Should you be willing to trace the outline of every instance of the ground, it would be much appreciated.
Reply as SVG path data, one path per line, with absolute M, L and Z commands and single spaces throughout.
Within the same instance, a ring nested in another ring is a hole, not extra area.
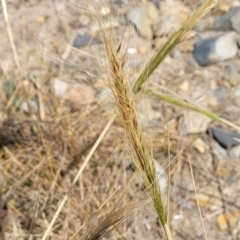
M 86 166 L 84 165 L 94 145 L 116 110 L 108 86 L 107 74 L 109 70 L 104 45 L 100 43 L 77 48 L 71 47 L 77 35 L 88 34 L 96 38 L 96 21 L 89 11 L 106 6 L 110 8 L 110 15 L 101 19 L 105 23 L 110 22 L 116 26 L 114 30 L 118 41 L 122 41 L 122 50 L 127 49 L 127 57 L 126 66 L 130 82 L 134 81 L 150 57 L 155 54 L 154 46 L 157 40 L 146 40 L 138 35 L 134 27 L 124 23 L 123 16 L 130 10 L 138 5 L 145 4 L 138 1 L 128 1 L 120 7 L 117 1 L 105 2 L 38 0 L 27 1 L 6 1 L 16 52 L 15 58 L 2 11 L 0 14 L 1 43 L 0 47 L 1 85 L 0 120 L 1 124 L 0 141 L 0 192 L 1 202 L 0 217 L 1 239 L 41 239 L 66 193 L 71 188 L 68 199 L 50 231 L 50 239 L 87 239 L 86 234 L 92 227 L 108 216 L 108 213 L 125 205 L 133 206 L 131 210 L 124 208 L 129 216 L 105 239 L 164 239 L 165 235 L 149 198 L 137 172 L 132 164 L 132 156 L 126 136 L 120 122 L 116 119 L 101 140 Z M 240 170 L 238 164 L 239 158 L 230 158 L 227 150 L 223 149 L 206 131 L 187 134 L 180 123 L 194 112 L 190 109 L 177 107 L 163 100 L 148 98 L 142 94 L 138 100 L 139 119 L 151 143 L 154 159 L 168 172 L 168 161 L 171 160 L 170 175 L 170 195 L 169 224 L 175 239 L 205 239 L 201 218 L 204 223 L 208 239 L 239 239 L 239 193 Z M 144 88 L 148 88 L 193 102 L 212 111 L 236 125 L 240 126 L 238 98 L 234 95 L 240 84 L 240 78 L 232 73 L 240 68 L 239 57 L 207 67 L 200 67 L 192 56 L 191 45 L 201 37 L 207 37 L 217 34 L 205 25 L 215 17 L 214 9 L 205 17 L 193 31 L 187 47 L 182 43 L 163 62 L 155 71 Z M 220 126 L 230 132 L 236 130 L 218 121 L 208 121 L 208 127 Z M 185 6 L 193 11 L 202 1 L 186 1 Z M 71 185 L 80 169 L 83 170 L 73 187 Z M 232 2 L 224 1 L 229 7 Z M 199 114 L 192 117 L 198 120 Z M 198 207 L 197 198 L 201 211 L 201 215 Z M 166 188 L 162 193 L 166 195 Z

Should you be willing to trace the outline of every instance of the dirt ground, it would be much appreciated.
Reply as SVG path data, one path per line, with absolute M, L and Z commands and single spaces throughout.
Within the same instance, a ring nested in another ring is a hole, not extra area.
M 72 189 L 71 184 L 114 112 L 112 98 L 107 98 L 109 91 L 107 84 L 108 65 L 103 43 L 92 44 L 79 48 L 71 47 L 77 35 L 88 34 L 96 38 L 96 23 L 89 10 L 107 5 L 110 9 L 110 15 L 102 20 L 116 25 L 115 30 L 118 41 L 124 36 L 122 48 L 128 50 L 126 66 L 129 76 L 129 81 L 133 81 L 149 59 L 155 52 L 153 46 L 155 42 L 146 40 L 138 36 L 133 26 L 122 24 L 124 14 L 137 5 L 139 1 L 127 1 L 121 6 L 117 3 L 84 1 L 44 0 L 12 1 L 8 0 L 7 5 L 16 53 L 14 57 L 13 45 L 10 41 L 2 9 L 0 15 L 1 44 L 0 49 L 0 77 L 2 86 L 0 96 L 0 120 L 1 124 L 0 141 L 0 239 L 41 239 L 50 223 L 60 203 L 71 187 L 68 199 L 50 231 L 48 239 L 86 239 L 86 234 L 113 210 L 138 200 L 127 218 L 105 239 L 165 239 L 165 235 L 141 181 L 132 164 L 130 149 L 121 124 L 116 120 L 108 130 Z M 175 239 L 205 239 L 200 214 L 204 223 L 208 239 L 240 239 L 240 199 L 240 176 L 239 159 L 231 159 L 227 154 L 208 134 L 204 133 L 186 135 L 182 134 L 178 126 L 181 116 L 191 111 L 154 99 L 149 99 L 141 95 L 143 104 L 139 106 L 139 118 L 142 122 L 144 131 L 149 133 L 154 157 L 162 167 L 166 169 L 170 158 L 171 164 L 169 224 Z M 240 69 L 239 57 L 205 68 L 199 66 L 194 60 L 191 52 L 185 50 L 180 58 L 168 56 L 152 75 L 146 86 L 157 91 L 170 93 L 182 97 L 211 110 L 240 127 L 240 110 L 232 94 L 236 86 L 231 86 L 229 66 Z M 192 41 L 196 41 L 199 34 L 204 37 L 213 34 L 211 30 L 200 31 L 200 25 L 212 18 L 212 11 L 200 22 Z M 205 142 L 205 150 L 201 152 L 193 145 L 194 140 L 199 137 Z M 215 98 L 214 91 L 223 86 L 227 93 L 219 101 Z M 186 1 L 186 6 L 193 10 L 201 1 Z M 220 126 L 229 131 L 234 130 L 213 120 L 208 127 Z M 131 54 L 132 49 L 138 49 L 137 53 Z M 194 181 L 190 169 L 190 162 L 193 170 Z M 198 198 L 201 215 L 198 207 Z

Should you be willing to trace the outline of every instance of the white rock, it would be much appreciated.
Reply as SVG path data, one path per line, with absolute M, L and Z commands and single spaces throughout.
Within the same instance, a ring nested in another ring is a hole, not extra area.
M 157 18 L 158 14 L 158 9 L 151 3 L 149 3 L 145 5 L 140 7 L 135 8 L 130 11 L 127 16 L 130 21 L 134 24 L 138 31 L 140 36 L 141 36 L 149 40 L 151 40 L 153 36 L 153 35 L 151 27 L 152 22 Z
M 193 143 L 194 148 L 198 150 L 198 152 L 203 153 L 206 151 L 206 145 L 204 141 L 200 138 L 197 138 Z
M 152 26 L 154 32 L 154 36 L 160 36 L 160 37 L 164 35 L 167 36 L 173 32 L 179 29 L 184 21 L 186 20 L 190 12 L 188 8 L 184 6 L 183 5 L 180 1 L 170 1 L 168 2 L 161 2 L 160 12 L 159 16 L 154 22 Z
M 240 156 L 240 145 L 233 147 L 229 152 L 229 156 L 233 158 L 239 158 Z
M 155 160 L 154 159 L 156 173 L 158 181 L 160 188 L 161 191 L 164 191 L 167 186 L 167 177 L 165 173 L 164 168 Z
M 215 45 L 215 53 L 213 53 L 210 55 L 210 59 L 214 62 L 215 58 L 217 62 L 222 61 L 233 58 L 237 53 L 238 51 L 237 43 L 236 42 L 237 38 L 237 34 L 234 32 L 230 32 L 226 34 L 225 34 L 218 38 Z
M 188 80 L 184 80 L 178 87 L 180 90 L 184 91 L 188 91 L 189 89 L 189 81 Z
M 179 132 L 183 135 L 198 133 L 204 132 L 207 130 L 208 126 L 208 125 L 211 121 L 211 119 L 204 115 L 191 111 L 186 111 L 183 116 L 179 121 L 179 125 L 178 126 Z
M 93 89 L 89 87 L 82 84 L 64 81 L 64 80 L 57 78 L 56 78 L 52 80 L 52 87 L 54 92 L 57 97 L 60 97 L 73 103 L 80 103 L 80 104 L 92 101 L 94 98 L 94 93 Z
M 140 121 L 143 126 L 149 126 L 149 122 L 150 123 L 155 120 L 157 120 L 160 116 L 160 112 L 154 111 L 151 104 L 150 99 L 146 99 L 148 98 L 144 99 L 137 105 L 138 115 Z

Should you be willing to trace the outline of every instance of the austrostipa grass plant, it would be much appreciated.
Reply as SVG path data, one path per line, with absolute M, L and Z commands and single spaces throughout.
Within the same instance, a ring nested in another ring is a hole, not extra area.
M 165 231 L 167 238 L 171 240 L 172 236 L 169 226 L 165 207 L 163 201 L 163 195 L 156 176 L 156 171 L 152 154 L 151 153 L 151 147 L 147 141 L 139 123 L 136 107 L 136 98 L 135 94 L 140 91 L 142 85 L 163 60 L 171 51 L 186 35 L 196 24 L 202 16 L 212 8 L 217 1 L 213 0 L 211 1 L 207 1 L 201 6 L 197 10 L 181 28 L 175 33 L 170 36 L 166 43 L 156 55 L 146 65 L 146 67 L 135 82 L 132 88 L 130 85 L 126 71 L 124 70 L 124 66 L 126 59 L 125 52 L 121 53 L 121 48 L 122 42 L 116 42 L 112 29 L 108 30 L 102 30 L 101 32 L 103 40 L 105 44 L 106 52 L 108 57 L 110 73 L 108 77 L 110 87 L 113 93 L 117 106 L 119 115 L 117 115 L 124 128 L 129 141 L 134 156 L 133 157 L 134 162 L 138 169 L 148 192 L 152 200 L 160 221 Z M 101 30 L 101 21 L 98 22 Z

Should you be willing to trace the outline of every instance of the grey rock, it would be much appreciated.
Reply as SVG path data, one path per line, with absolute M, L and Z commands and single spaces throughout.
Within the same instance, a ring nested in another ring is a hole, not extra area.
M 237 41 L 238 48 L 240 48 L 240 38 L 238 38 Z
M 149 40 L 151 40 L 153 37 L 153 33 L 151 27 L 152 22 L 157 18 L 158 14 L 158 10 L 153 3 L 148 3 L 146 5 L 132 9 L 127 15 L 127 17 L 134 25 L 140 36 L 141 36 Z
M 234 32 L 228 32 L 230 33 L 223 34 L 211 38 L 199 40 L 196 44 L 195 42 L 194 48 L 193 55 L 196 61 L 202 66 L 208 66 L 213 64 L 216 63 L 224 61 L 233 57 L 237 54 L 238 49 L 236 44 L 237 34 Z
M 171 52 L 170 56 L 175 59 L 181 59 L 182 57 L 181 51 L 177 50 L 179 49 L 175 49 Z
M 227 157 L 227 153 L 226 149 L 222 148 L 217 142 L 213 142 L 212 147 L 213 154 L 220 160 L 223 160 L 227 158 L 228 156 Z
M 151 0 L 151 1 L 155 6 L 156 7 L 159 9 L 160 7 L 160 0 Z
M 213 136 L 213 137 L 223 148 L 228 149 L 240 144 L 240 142 L 235 139 L 239 139 L 240 141 L 240 134 L 236 132 L 228 132 L 220 128 L 216 127 L 209 129 L 208 133 Z
M 240 145 L 233 147 L 229 152 L 229 156 L 233 158 L 239 158 L 240 156 Z
M 231 30 L 235 30 L 239 32 L 240 32 L 240 7 L 237 7 L 233 8 L 228 12 L 215 21 L 213 25 L 213 29 L 216 30 L 222 30 L 226 31 Z
M 218 87 L 218 88 L 214 90 L 214 94 L 218 101 L 219 100 L 220 100 L 224 98 L 226 94 L 226 89 L 223 87 Z
M 73 43 L 73 47 L 74 47 L 78 48 L 83 47 L 87 45 L 89 43 L 95 44 L 102 43 L 101 39 L 96 37 L 93 38 L 87 34 L 83 34 L 85 35 L 78 35 L 75 39 Z
M 222 117 L 227 119 L 231 121 L 237 121 L 239 120 L 240 112 L 240 108 L 231 104 L 230 102 L 228 105 L 227 104 L 223 113 L 222 112 Z

